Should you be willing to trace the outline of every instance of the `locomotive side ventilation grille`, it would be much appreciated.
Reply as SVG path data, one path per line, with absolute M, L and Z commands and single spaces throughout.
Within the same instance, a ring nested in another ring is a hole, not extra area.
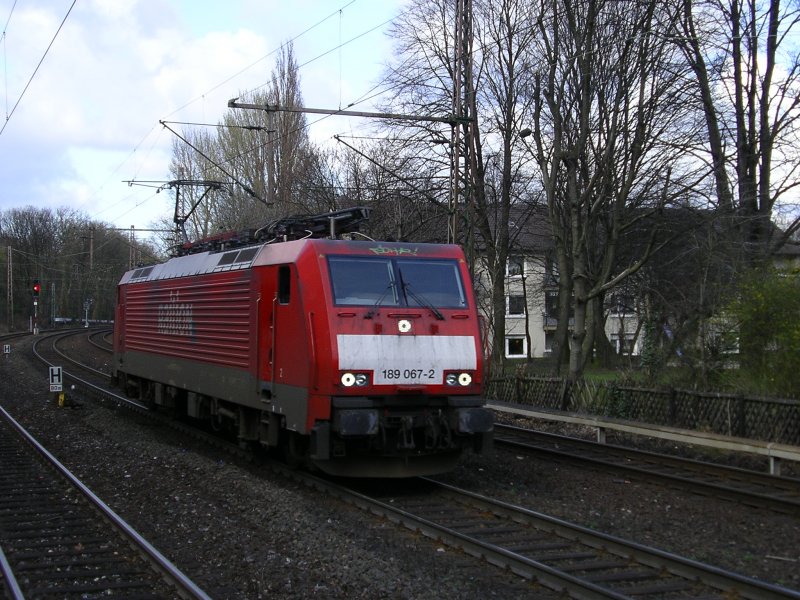
M 146 278 L 153 270 L 153 266 L 148 267 L 136 269 L 131 277 L 131 280 L 141 279 L 142 278 Z
M 252 262 L 261 246 L 247 248 L 223 253 L 213 271 L 233 270 L 248 267 Z

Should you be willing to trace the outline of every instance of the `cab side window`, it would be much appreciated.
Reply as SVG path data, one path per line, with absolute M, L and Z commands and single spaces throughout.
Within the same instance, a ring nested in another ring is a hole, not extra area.
M 278 273 L 278 300 L 280 304 L 287 304 L 290 302 L 291 292 L 291 274 L 289 265 L 279 266 Z

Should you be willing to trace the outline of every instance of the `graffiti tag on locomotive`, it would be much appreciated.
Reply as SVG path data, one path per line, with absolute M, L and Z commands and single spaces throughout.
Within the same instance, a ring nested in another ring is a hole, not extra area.
M 154 407 L 166 408 L 232 431 L 240 441 L 279 449 L 293 462 L 309 464 L 335 476 L 400 477 L 443 472 L 453 467 L 463 450 L 482 452 L 491 447 L 493 417 L 484 406 L 483 359 L 478 317 L 464 255 L 457 245 L 422 244 L 341 240 L 330 234 L 352 232 L 368 216 L 367 209 L 351 209 L 317 216 L 287 219 L 237 239 L 222 238 L 188 246 L 167 262 L 131 270 L 119 282 L 114 335 L 114 378 L 123 389 Z

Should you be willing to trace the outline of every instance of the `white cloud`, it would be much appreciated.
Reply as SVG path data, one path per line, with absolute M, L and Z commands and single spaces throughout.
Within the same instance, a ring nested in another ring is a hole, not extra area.
M 303 94 L 309 106 L 334 108 L 365 93 L 389 44 L 379 30 L 318 60 L 314 58 L 381 23 L 391 15 L 391 5 L 360 0 L 336 13 L 339 6 L 322 0 L 280 1 L 199 2 L 187 0 L 81 0 L 76 4 L 0 137 L 0 210 L 24 206 L 51 207 L 68 206 L 84 210 L 89 216 L 125 227 L 133 223 L 140 228 L 173 211 L 167 194 L 155 195 L 153 189 L 125 186 L 123 179 L 167 179 L 172 137 L 157 122 L 163 120 L 217 123 L 227 108 L 228 99 L 268 82 L 274 62 L 274 49 L 330 15 L 334 16 L 293 42 L 300 65 Z M 72 3 L 68 0 L 28 0 L 14 4 L 13 0 L 0 0 L 0 22 L 11 14 L 0 65 L 5 77 L 0 95 L 5 101 L 4 114 L 12 109 Z M 346 128 L 341 121 L 322 135 Z

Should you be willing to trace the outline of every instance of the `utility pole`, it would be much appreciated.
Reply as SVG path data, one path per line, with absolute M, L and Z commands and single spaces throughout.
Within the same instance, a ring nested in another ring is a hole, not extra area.
M 475 142 L 474 138 L 476 117 L 471 111 L 474 104 L 474 94 L 472 78 L 472 7 L 471 0 L 456 0 L 456 14 L 453 53 L 453 114 L 455 118 L 451 136 L 451 183 L 448 228 L 448 242 L 457 244 L 459 237 L 459 200 L 463 192 L 467 217 L 472 209 L 472 196 L 474 192 L 474 157 Z M 462 167 L 462 147 L 464 150 Z
M 135 246 L 135 228 L 132 224 L 130 228 L 129 247 L 129 269 L 133 269 L 136 263 Z
M 88 240 L 88 244 L 89 246 L 88 250 L 89 262 L 89 273 L 91 273 L 93 269 L 93 257 L 94 237 L 95 229 L 93 225 L 90 229 L 90 233 L 88 237 L 82 235 L 81 239 Z
M 53 327 L 55 320 L 56 316 L 58 316 L 56 310 L 56 286 L 55 282 L 51 282 L 51 300 L 50 305 L 51 303 L 50 316 L 50 326 Z
M 9 244 L 7 247 L 7 316 L 8 332 L 12 331 L 13 327 L 13 278 L 12 255 L 12 248 Z
M 265 195 L 265 199 L 268 205 L 274 205 L 276 201 L 276 178 L 275 137 L 274 112 L 268 112 L 267 117 L 268 121 L 267 125 L 268 147 L 268 154 L 266 163 L 267 177 L 267 189 Z
M 93 256 L 94 240 L 95 228 L 93 225 L 90 229 L 89 248 L 89 267 L 90 275 L 93 271 Z

